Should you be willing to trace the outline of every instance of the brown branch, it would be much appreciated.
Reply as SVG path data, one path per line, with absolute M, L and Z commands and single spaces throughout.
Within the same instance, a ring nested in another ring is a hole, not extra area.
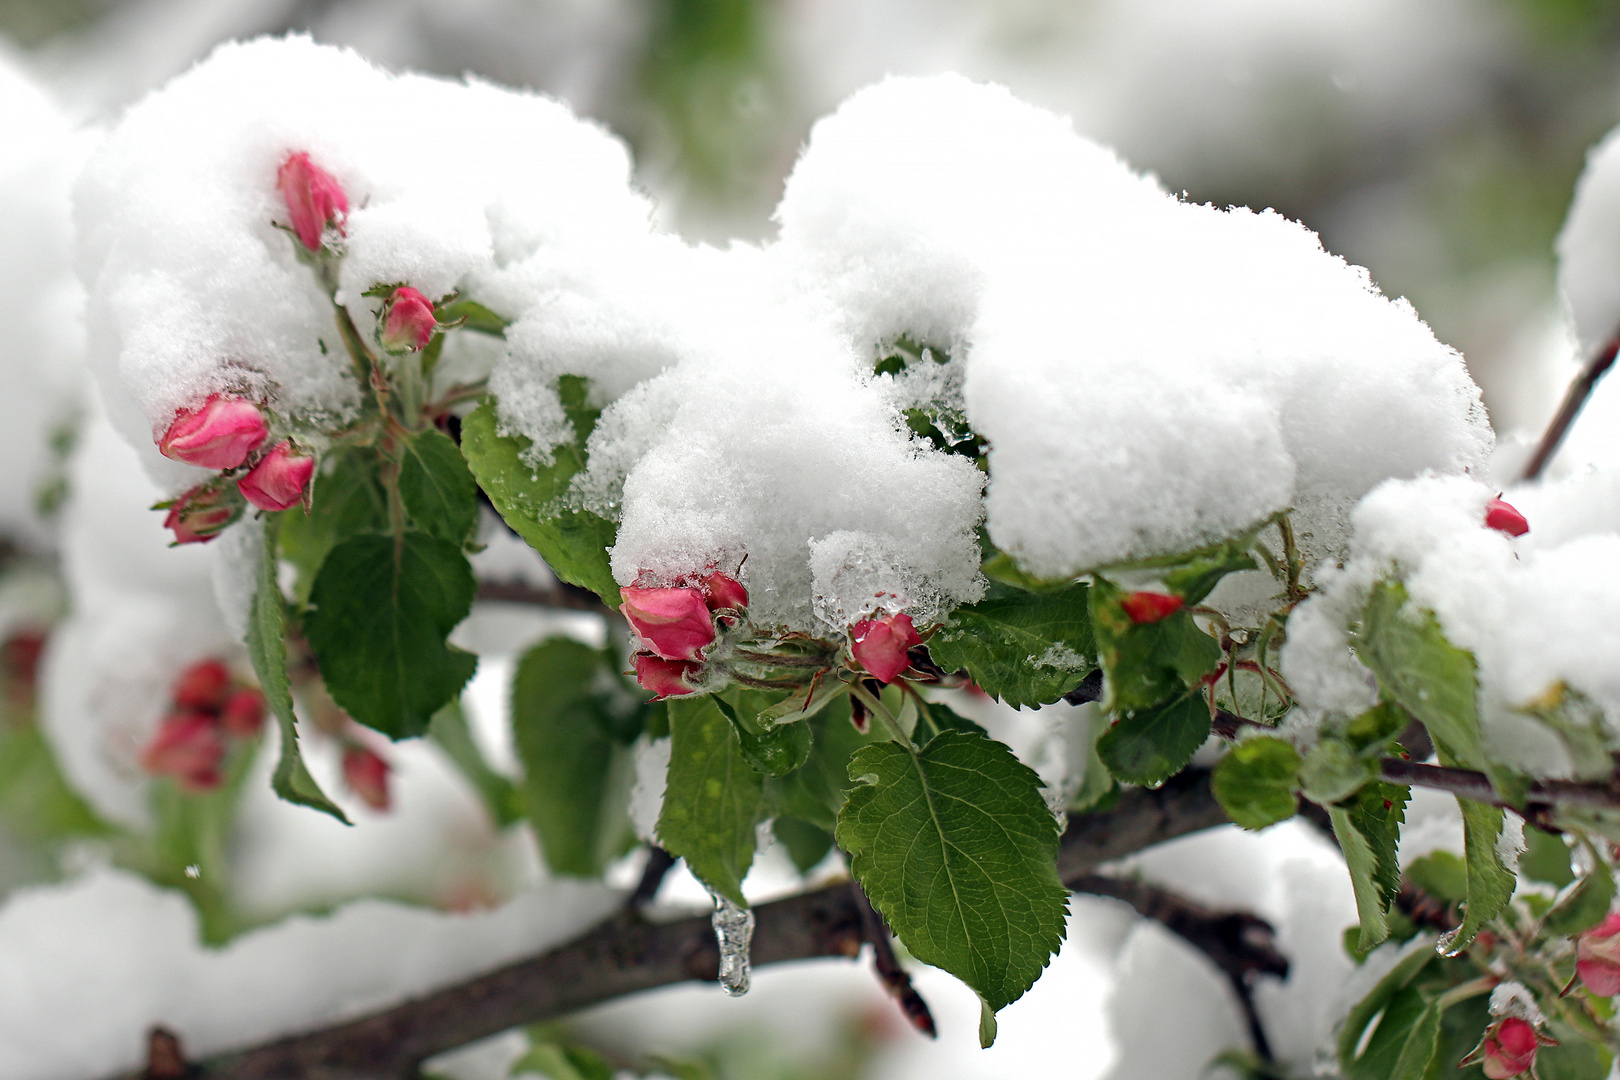
M 612 610 L 591 591 L 559 580 L 546 587 L 535 586 L 521 581 L 479 581 L 476 597 L 480 600 L 513 603 L 568 610 L 588 611 L 603 614 L 613 614 Z
M 1538 479 L 1555 454 L 1597 384 L 1613 364 L 1620 349 L 1620 332 L 1603 344 L 1572 382 L 1558 409 L 1521 474 L 1521 480 L 1530 481 Z
M 1496 792 L 1488 777 L 1479 772 L 1436 765 L 1420 764 L 1402 759 L 1386 757 L 1380 761 L 1380 778 L 1386 782 L 1444 790 L 1464 798 L 1535 815 L 1562 805 L 1583 806 L 1609 809 L 1620 808 L 1620 789 L 1613 783 L 1598 785 L 1562 780 L 1540 780 L 1529 783 L 1522 804 L 1505 798 Z
M 1276 948 L 1273 928 L 1268 922 L 1247 912 L 1214 910 L 1157 885 L 1134 879 L 1088 874 L 1069 883 L 1073 891 L 1112 898 L 1127 903 L 1143 917 L 1156 921 L 1203 953 L 1222 973 L 1232 987 L 1243 1012 L 1255 1053 L 1262 1059 L 1272 1060 L 1272 1051 L 1253 999 L 1253 986 L 1261 974 L 1287 978 L 1290 961 Z
M 626 900 L 626 907 L 632 910 L 640 910 L 652 904 L 663 882 L 677 860 L 667 850 L 655 845 L 648 848 L 648 858 L 638 883 Z
M 214 1057 L 195 1066 L 195 1080 L 409 1080 L 424 1059 L 511 1028 L 549 1019 L 634 993 L 693 980 L 715 981 L 719 957 L 708 914 L 656 925 L 626 910 L 561 946 L 503 968 L 350 1021 Z M 1108 811 L 1072 818 L 1060 844 L 1058 866 L 1064 882 L 1081 879 L 1101 864 L 1164 841 L 1219 824 L 1225 820 L 1210 791 L 1208 772 L 1190 769 L 1156 790 L 1130 789 Z M 856 957 L 867 936 L 849 884 L 841 882 L 757 907 L 752 955 L 755 966 L 820 957 Z M 139 1072 L 124 1075 L 120 1080 L 139 1080 Z
M 914 1028 L 931 1039 L 937 1038 L 937 1028 L 927 1003 L 916 990 L 909 974 L 899 962 L 892 945 L 889 930 L 881 915 L 873 908 L 860 885 L 852 880 L 849 886 L 862 920 L 863 934 L 873 950 L 873 964 L 880 981 L 896 1002 L 902 1013 Z

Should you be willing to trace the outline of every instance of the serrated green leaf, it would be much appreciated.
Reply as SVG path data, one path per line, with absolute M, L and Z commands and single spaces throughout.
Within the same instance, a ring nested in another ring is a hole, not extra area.
M 635 728 L 616 714 L 635 712 L 642 707 L 607 669 L 603 653 L 571 638 L 551 638 L 535 646 L 520 660 L 511 688 L 511 721 L 515 746 L 525 771 L 521 787 L 523 809 L 536 830 L 546 862 L 556 874 L 597 877 L 610 860 L 623 852 L 632 835 L 626 804 L 634 775 L 630 747 Z
M 1128 783 L 1150 786 L 1159 784 L 1180 771 L 1209 737 L 1212 724 L 1209 709 L 1201 691 L 1194 689 L 1163 705 L 1128 711 L 1119 717 L 1097 742 L 1097 754 L 1115 778 Z
M 1389 937 L 1388 907 L 1379 881 L 1381 858 L 1371 841 L 1356 828 L 1348 811 L 1340 806 L 1328 807 L 1331 823 L 1350 875 L 1360 923 L 1360 934 L 1357 944 L 1358 951 L 1365 952 Z M 1393 851 L 1385 857 L 1393 858 Z
M 1381 1013 L 1395 996 L 1403 990 L 1425 969 L 1436 960 L 1429 938 L 1407 946 L 1399 959 L 1371 991 L 1350 1009 L 1338 1033 L 1337 1050 L 1340 1063 L 1349 1072 L 1355 1061 L 1355 1053 L 1369 1024 Z
M 396 740 L 425 734 L 433 715 L 459 692 L 477 668 L 477 657 L 447 644 L 447 636 L 469 611 L 477 588 L 469 565 L 458 546 L 421 532 L 407 531 L 401 538 L 372 534 L 344 540 L 327 555 L 311 592 L 312 607 L 304 628 L 330 694 L 354 719 Z
M 1336 803 L 1348 798 L 1374 777 L 1377 772 L 1377 760 L 1358 756 L 1346 742 L 1325 736 L 1306 756 L 1299 774 L 1300 783 L 1305 796 L 1320 805 Z
M 664 800 L 656 829 L 664 849 L 685 860 L 689 869 L 710 888 L 746 907 L 741 887 L 751 865 L 757 844 L 756 826 L 765 817 L 764 778 L 746 759 L 734 728 L 709 695 L 676 699 L 668 702 L 672 744 Z
M 913 956 L 963 979 L 994 1011 L 1016 1000 L 1034 983 L 1064 939 L 1067 893 L 1055 873 L 1058 826 L 1042 798 L 1040 778 L 1002 744 L 978 734 L 945 732 L 914 753 L 894 742 L 876 743 L 861 748 L 850 758 L 850 776 L 856 781 L 839 816 L 835 837 L 851 858 L 851 872 Z
M 1259 830 L 1292 817 L 1297 811 L 1296 787 L 1301 758 L 1293 745 L 1281 739 L 1263 737 L 1247 739 L 1237 744 L 1217 765 L 1212 778 L 1213 793 L 1230 819 L 1244 829 Z
M 1376 674 L 1384 697 L 1396 701 L 1423 723 L 1442 752 L 1468 768 L 1483 769 L 1487 765 L 1478 718 L 1476 666 L 1473 655 L 1450 644 L 1432 612 L 1408 613 L 1408 592 L 1399 581 L 1383 581 L 1374 587 L 1365 608 L 1354 646 L 1363 663 Z
M 611 573 L 608 551 L 615 543 L 617 524 L 591 512 L 568 508 L 562 499 L 573 476 L 585 466 L 581 447 L 568 443 L 555 448 L 553 463 L 535 469 L 520 459 L 531 443 L 527 438 L 498 435 L 494 406 L 486 401 L 465 418 L 462 427 L 462 450 L 479 484 L 508 525 L 541 554 L 561 579 L 593 590 L 611 607 L 619 607 L 619 588 Z
M 1505 866 L 1497 850 L 1497 843 L 1505 823 L 1505 812 L 1501 808 L 1459 797 L 1458 802 L 1464 822 L 1464 853 L 1468 874 L 1468 884 L 1463 923 L 1443 940 L 1445 955 L 1454 955 L 1467 947 L 1488 921 L 1496 917 L 1506 906 L 1516 886 L 1516 875 Z
M 477 523 L 477 486 L 463 456 L 455 443 L 440 431 L 430 428 L 411 437 L 401 448 L 399 490 L 404 506 L 417 528 L 459 546 L 470 537 Z
M 1347 811 L 1356 830 L 1366 839 L 1379 859 L 1375 877 L 1385 912 L 1391 911 L 1399 892 L 1401 876 L 1397 855 L 1405 809 L 1410 800 L 1410 787 L 1378 781 L 1362 786 L 1353 797 L 1339 804 Z
M 388 532 L 387 497 L 379 477 L 380 458 L 371 448 L 348 447 L 323 455 L 311 489 L 311 512 L 306 515 L 298 507 L 279 515 L 279 555 L 292 563 L 298 572 L 293 596 L 300 605 L 306 603 L 320 567 L 332 547 L 351 536 Z
M 790 817 L 777 817 L 773 824 L 773 832 L 778 842 L 782 844 L 796 868 L 802 874 L 807 873 L 821 863 L 832 848 L 834 841 L 833 834 L 822 828 L 798 818 Z
M 949 624 L 929 639 L 929 653 L 946 670 L 966 669 L 976 684 L 994 697 L 1016 707 L 1045 705 L 1056 701 L 1095 669 L 1096 646 L 1091 630 L 1088 603 L 1089 585 L 1073 584 L 1056 591 L 1033 593 L 1027 592 L 989 599 L 954 610 Z
M 299 748 L 294 707 L 286 665 L 286 634 L 285 605 L 276 576 L 278 528 L 285 515 L 302 513 L 295 510 L 267 517 L 254 597 L 251 605 L 248 631 L 245 641 L 249 656 L 270 712 L 276 720 L 280 739 L 280 755 L 272 777 L 272 788 L 281 799 L 324 812 L 349 825 L 349 821 L 343 811 L 327 797 L 305 767 Z
M 798 723 L 777 724 L 767 727 L 759 722 L 760 713 L 778 703 L 773 699 L 781 695 L 763 695 L 756 691 L 733 689 L 723 696 L 716 695 L 713 702 L 733 725 L 744 755 L 757 770 L 769 777 L 783 777 L 804 765 L 812 750 L 812 733 L 808 724 Z M 736 705 L 726 700 L 727 696 L 739 698 Z
M 1110 706 L 1117 710 L 1143 709 L 1159 705 L 1195 686 L 1216 667 L 1222 655 L 1219 644 L 1208 634 L 1199 629 L 1188 610 L 1182 609 L 1154 623 L 1133 623 L 1121 605 L 1127 594 L 1106 580 L 1098 579 L 1091 588 L 1090 607 L 1093 629 L 1107 683 Z
M 516 787 L 511 780 L 497 772 L 491 767 L 474 739 L 459 700 L 453 700 L 434 715 L 428 734 L 433 743 L 439 747 L 478 794 L 497 829 L 502 829 L 523 817 L 523 811 Z

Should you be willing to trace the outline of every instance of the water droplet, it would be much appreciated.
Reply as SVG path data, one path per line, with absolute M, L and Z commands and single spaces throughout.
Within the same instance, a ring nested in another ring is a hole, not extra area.
M 754 913 L 749 909 L 741 907 L 723 895 L 710 890 L 716 908 L 711 920 L 715 933 L 720 956 L 718 979 L 727 996 L 740 997 L 749 990 L 751 978 L 751 944 L 755 923 Z

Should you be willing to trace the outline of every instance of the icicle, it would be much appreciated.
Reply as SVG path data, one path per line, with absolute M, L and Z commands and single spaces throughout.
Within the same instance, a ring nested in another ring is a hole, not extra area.
M 715 932 L 720 956 L 718 979 L 727 996 L 738 997 L 749 991 L 751 974 L 751 943 L 755 922 L 754 913 L 733 903 L 729 898 L 710 890 L 716 907 L 711 921 Z

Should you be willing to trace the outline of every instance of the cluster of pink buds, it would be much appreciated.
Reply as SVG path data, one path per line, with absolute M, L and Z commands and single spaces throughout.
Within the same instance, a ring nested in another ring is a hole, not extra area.
M 1620 992 L 1620 912 L 1611 912 L 1596 926 L 1581 934 L 1577 941 L 1576 972 L 1581 983 L 1591 993 L 1601 997 L 1611 997 Z
M 235 490 L 218 478 L 188 490 L 167 505 L 169 513 L 164 525 L 173 532 L 176 544 L 207 542 L 235 520 L 247 503 L 267 511 L 285 510 L 299 503 L 315 469 L 315 457 L 299 452 L 289 440 L 283 440 L 264 451 L 260 450 L 270 432 L 260 407 L 241 397 L 214 394 L 199 407 L 179 414 L 157 442 L 160 452 L 176 461 L 227 472 L 249 466 L 235 481 Z
M 1530 528 L 1527 520 L 1521 512 L 1498 496 L 1489 500 L 1486 506 L 1485 523 L 1489 528 L 1499 531 L 1511 537 L 1518 537 L 1528 533 Z
M 621 589 L 621 611 L 637 634 L 640 646 L 632 660 L 639 683 L 656 695 L 655 700 L 692 693 L 707 650 L 717 638 L 719 622 L 735 622 L 748 607 L 748 592 L 737 580 L 713 570 L 688 584 L 665 587 L 628 586 Z
M 421 292 L 408 286 L 402 286 L 394 290 L 385 303 L 378 340 L 385 351 L 393 355 L 417 351 L 427 346 L 439 326 L 433 303 Z
M 317 252 L 323 247 L 328 226 L 342 235 L 349 206 L 346 194 L 335 178 L 314 163 L 307 152 L 294 152 L 287 157 L 278 171 L 277 185 L 286 203 L 292 232 L 309 252 Z
M 342 760 L 342 772 L 347 788 L 375 811 L 386 812 L 391 807 L 390 779 L 391 767 L 381 755 L 358 741 L 351 741 L 344 746 Z
M 888 684 L 910 665 L 908 651 L 922 642 L 909 614 L 899 613 L 870 618 L 854 623 L 849 630 L 852 655 L 856 663 L 881 683 Z
M 1486 1031 L 1481 1044 L 1462 1064 L 1479 1061 L 1488 1080 L 1507 1080 L 1527 1074 L 1534 1076 L 1535 1057 L 1540 1046 L 1555 1046 L 1557 1042 L 1541 1032 L 1529 1020 L 1516 1016 L 1508 1016 L 1494 1022 Z
M 172 776 L 183 790 L 194 793 L 216 789 L 222 781 L 220 768 L 232 740 L 248 740 L 256 737 L 262 729 L 265 713 L 264 697 L 258 689 L 236 684 L 225 664 L 215 658 L 194 663 L 182 672 L 173 686 L 170 711 L 142 751 L 140 764 L 149 774 Z

